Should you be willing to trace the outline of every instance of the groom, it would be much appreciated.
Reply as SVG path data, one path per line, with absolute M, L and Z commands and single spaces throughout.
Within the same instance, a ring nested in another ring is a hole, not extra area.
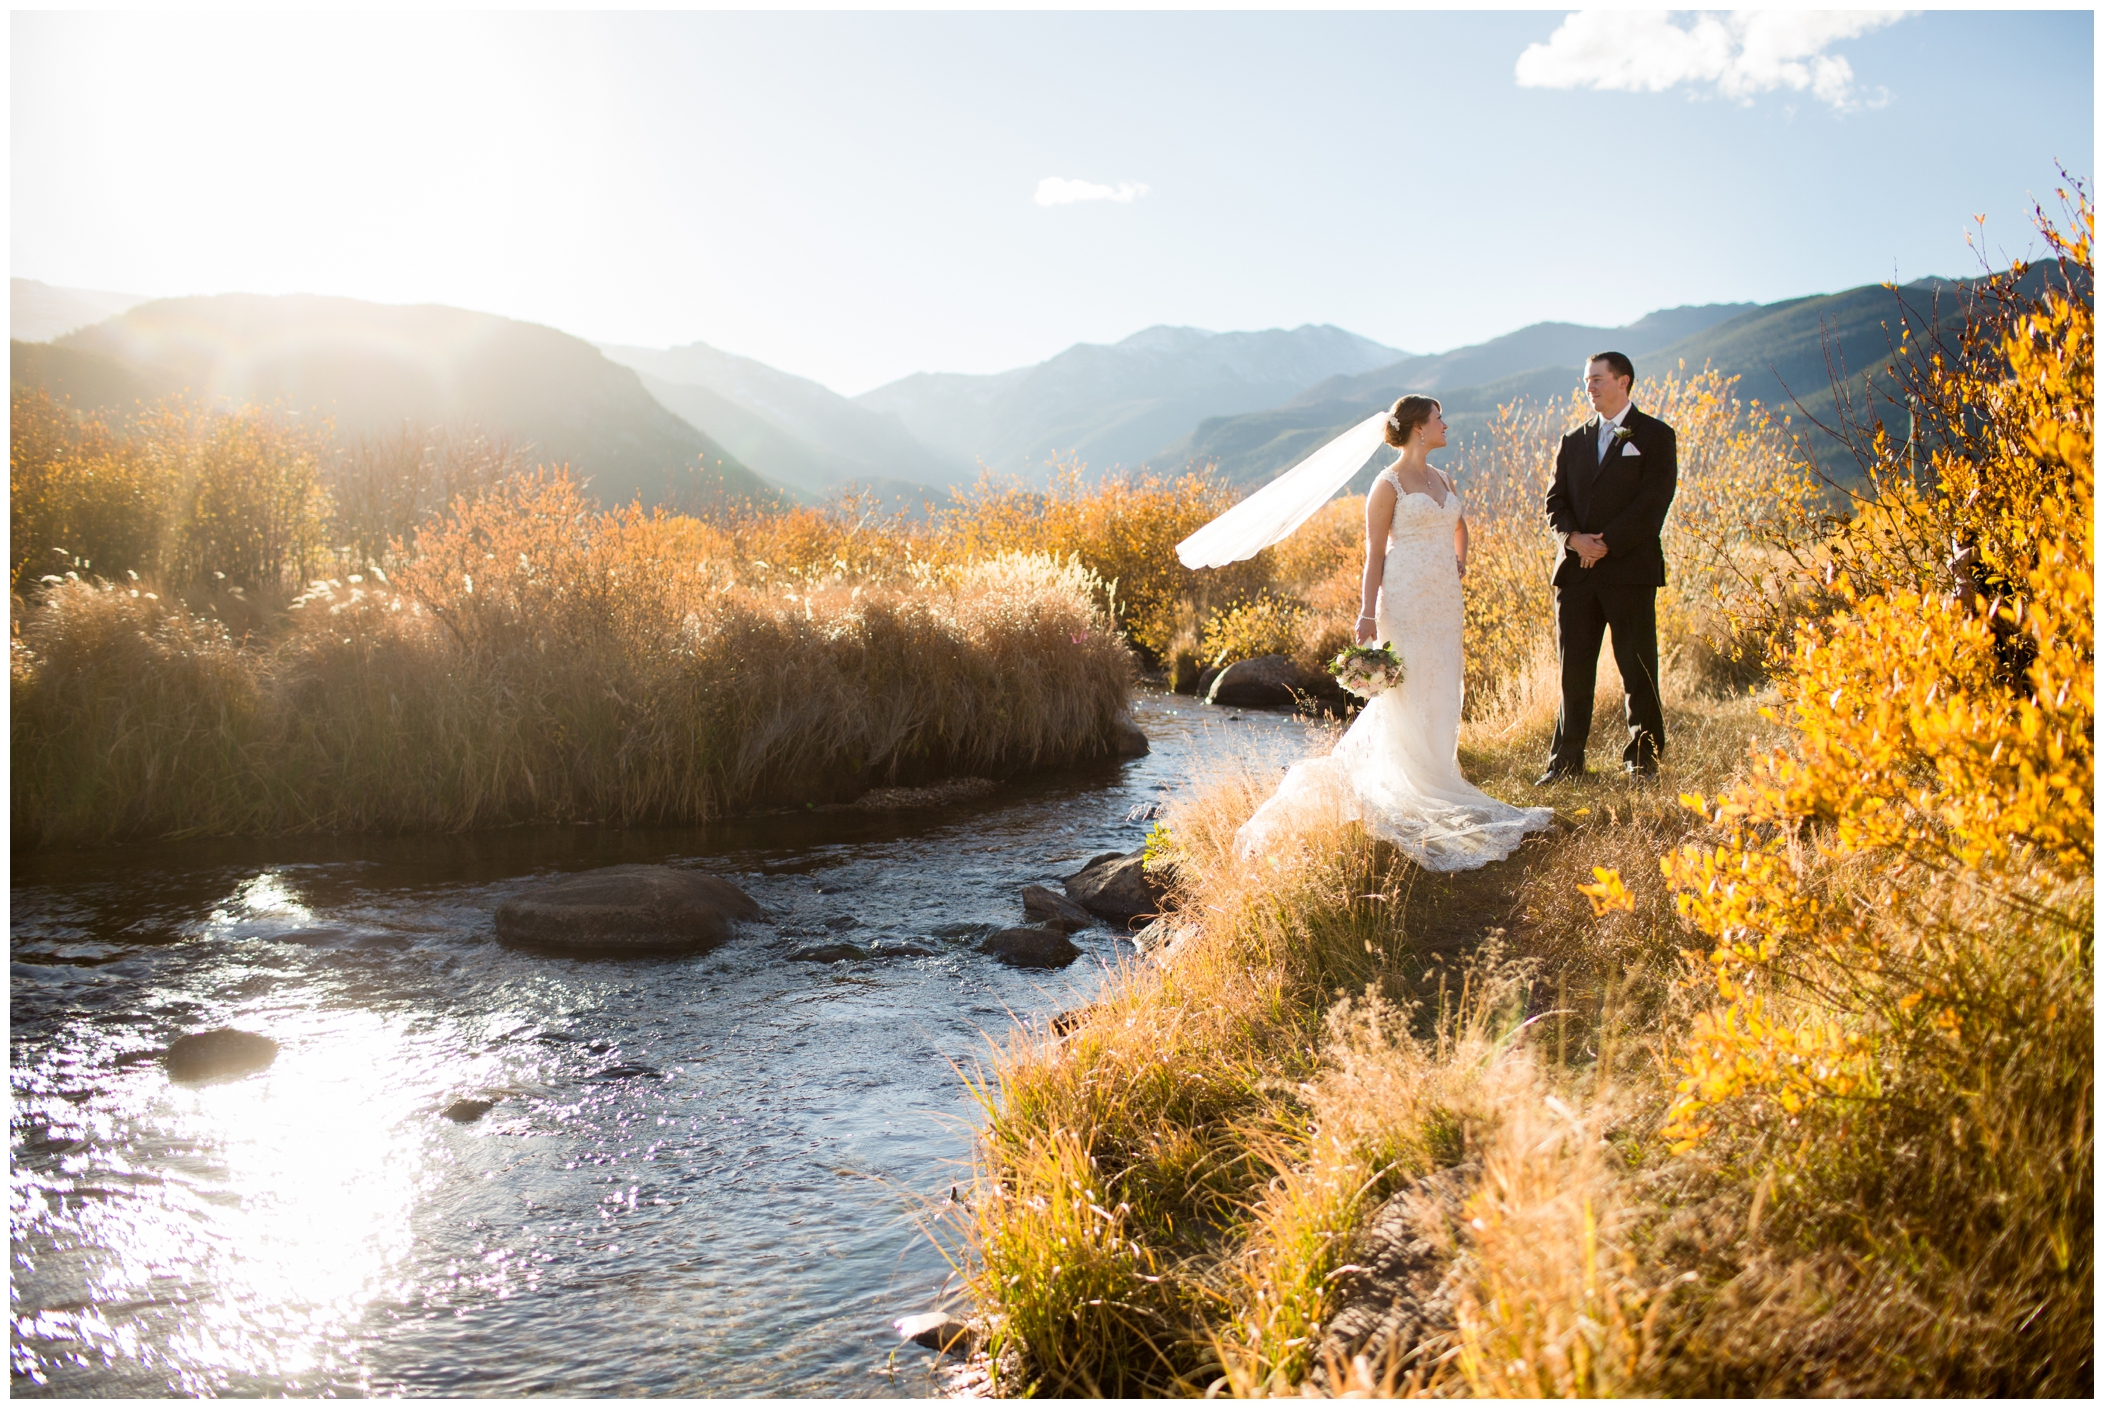
M 1628 742 L 1623 751 L 1624 769 L 1636 777 L 1654 777 L 1666 742 L 1659 683 L 1654 596 L 1665 580 L 1660 531 L 1677 487 L 1676 435 L 1672 427 L 1643 413 L 1630 401 L 1635 369 L 1626 355 L 1611 351 L 1595 354 L 1586 365 L 1586 389 L 1597 416 L 1562 438 L 1546 503 L 1548 519 L 1566 547 L 1554 577 L 1561 674 L 1561 701 L 1549 763 L 1537 786 L 1582 775 L 1593 706 L 1597 662 L 1603 635 L 1611 630 L 1615 661 L 1625 684 Z

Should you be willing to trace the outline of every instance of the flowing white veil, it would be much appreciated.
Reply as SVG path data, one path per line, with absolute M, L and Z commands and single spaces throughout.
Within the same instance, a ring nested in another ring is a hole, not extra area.
M 1178 559 L 1189 568 L 1218 567 L 1249 558 L 1264 548 L 1281 541 L 1302 525 L 1358 471 L 1384 442 L 1389 412 L 1383 409 L 1334 438 L 1260 489 L 1177 544 Z

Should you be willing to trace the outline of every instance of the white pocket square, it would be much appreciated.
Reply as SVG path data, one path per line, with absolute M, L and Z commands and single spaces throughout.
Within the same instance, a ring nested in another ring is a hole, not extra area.
M 1633 444 L 1625 443 L 1622 448 L 1621 454 L 1626 457 L 1640 456 L 1640 452 Z

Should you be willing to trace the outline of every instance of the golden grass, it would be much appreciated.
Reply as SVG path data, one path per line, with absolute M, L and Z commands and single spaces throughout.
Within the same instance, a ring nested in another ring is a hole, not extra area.
M 213 614 L 141 586 L 60 581 L 20 620 L 13 651 L 13 822 L 17 843 L 298 830 L 447 830 L 530 821 L 695 821 L 735 808 L 824 800 L 954 772 L 997 773 L 1103 753 L 1129 687 L 1131 664 L 1101 608 L 1102 588 L 1082 570 L 1040 557 L 1011 556 L 930 572 L 905 587 L 819 582 L 796 590 L 728 581 L 722 564 L 675 555 L 692 546 L 678 521 L 594 511 L 566 478 L 513 480 L 422 537 L 413 565 L 391 582 L 357 576 L 315 583 L 272 635 L 235 638 Z
M 1555 836 L 1534 840 L 1502 868 L 1444 876 L 1421 872 L 1352 824 L 1319 828 L 1267 864 L 1244 866 L 1231 859 L 1232 834 L 1270 789 L 1269 775 L 1225 772 L 1164 820 L 1177 873 L 1165 962 L 1124 972 L 1067 1036 L 1018 1032 L 979 1088 L 987 1119 L 972 1254 L 976 1294 L 1008 1338 L 1009 1392 L 1106 1393 L 1291 1390 L 1313 1369 L 1328 1286 L 1358 1219 L 1401 1181 L 1446 1166 L 1473 1149 L 1497 1104 L 1483 1082 L 1536 1050 L 1511 1036 L 1530 1011 L 1562 1006 L 1570 1015 L 1551 1032 L 1576 1068 L 1597 1060 L 1603 1013 L 1634 1008 L 1626 972 L 1678 973 L 1675 921 L 1654 857 L 1700 824 L 1663 789 L 1614 777 L 1565 787 L 1582 812 Z M 1764 722 L 1747 699 L 1689 708 L 1690 739 L 1675 764 L 1699 785 L 1729 777 Z M 1046 1249 L 1047 1218 L 1080 1213 L 1038 1182 L 1052 1171 L 1089 1189 L 1101 1231 L 1115 1224 L 1119 1257 L 1078 1264 L 1065 1255 L 1085 1244 L 1071 1225 Z M 1640 910 L 1597 920 L 1574 888 L 1598 861 L 1650 861 L 1650 879 L 1632 868 Z M 1548 725 L 1523 722 L 1476 756 L 1507 777 L 1540 767 Z M 1067 1280 L 1086 1268 L 1092 1316 L 1081 1317 Z M 1500 966 L 1499 950 L 1529 957 Z

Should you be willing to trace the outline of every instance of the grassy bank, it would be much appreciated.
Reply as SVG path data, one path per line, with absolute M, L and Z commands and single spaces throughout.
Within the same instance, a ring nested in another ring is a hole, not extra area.
M 2093 331 L 2086 301 L 1989 305 L 1917 385 L 1929 473 L 1878 438 L 1863 443 L 1871 491 L 1828 529 L 1788 512 L 1679 597 L 1715 603 L 1723 632 L 1764 652 L 1768 680 L 1750 697 L 1687 644 L 1675 657 L 1666 787 L 1587 779 L 1553 791 L 1566 826 L 1499 866 L 1455 878 L 1424 875 L 1350 825 L 1317 825 L 1277 855 L 1239 865 L 1230 838 L 1275 781 L 1269 774 L 1216 778 L 1173 810 L 1153 848 L 1171 877 L 1163 961 L 1132 969 L 1062 1033 L 1021 1032 L 985 1073 L 978 1185 L 951 1233 L 993 1341 L 993 1382 L 1005 1393 L 2085 1394 L 2093 1379 L 2093 541 Z M 1465 769 L 1514 799 L 1547 751 L 1544 642 L 1516 636 L 1463 732 Z M 2086 271 L 2092 214 L 2083 200 L 2061 250 Z M 1362 1334 L 1331 1332 L 1348 1309 Z

